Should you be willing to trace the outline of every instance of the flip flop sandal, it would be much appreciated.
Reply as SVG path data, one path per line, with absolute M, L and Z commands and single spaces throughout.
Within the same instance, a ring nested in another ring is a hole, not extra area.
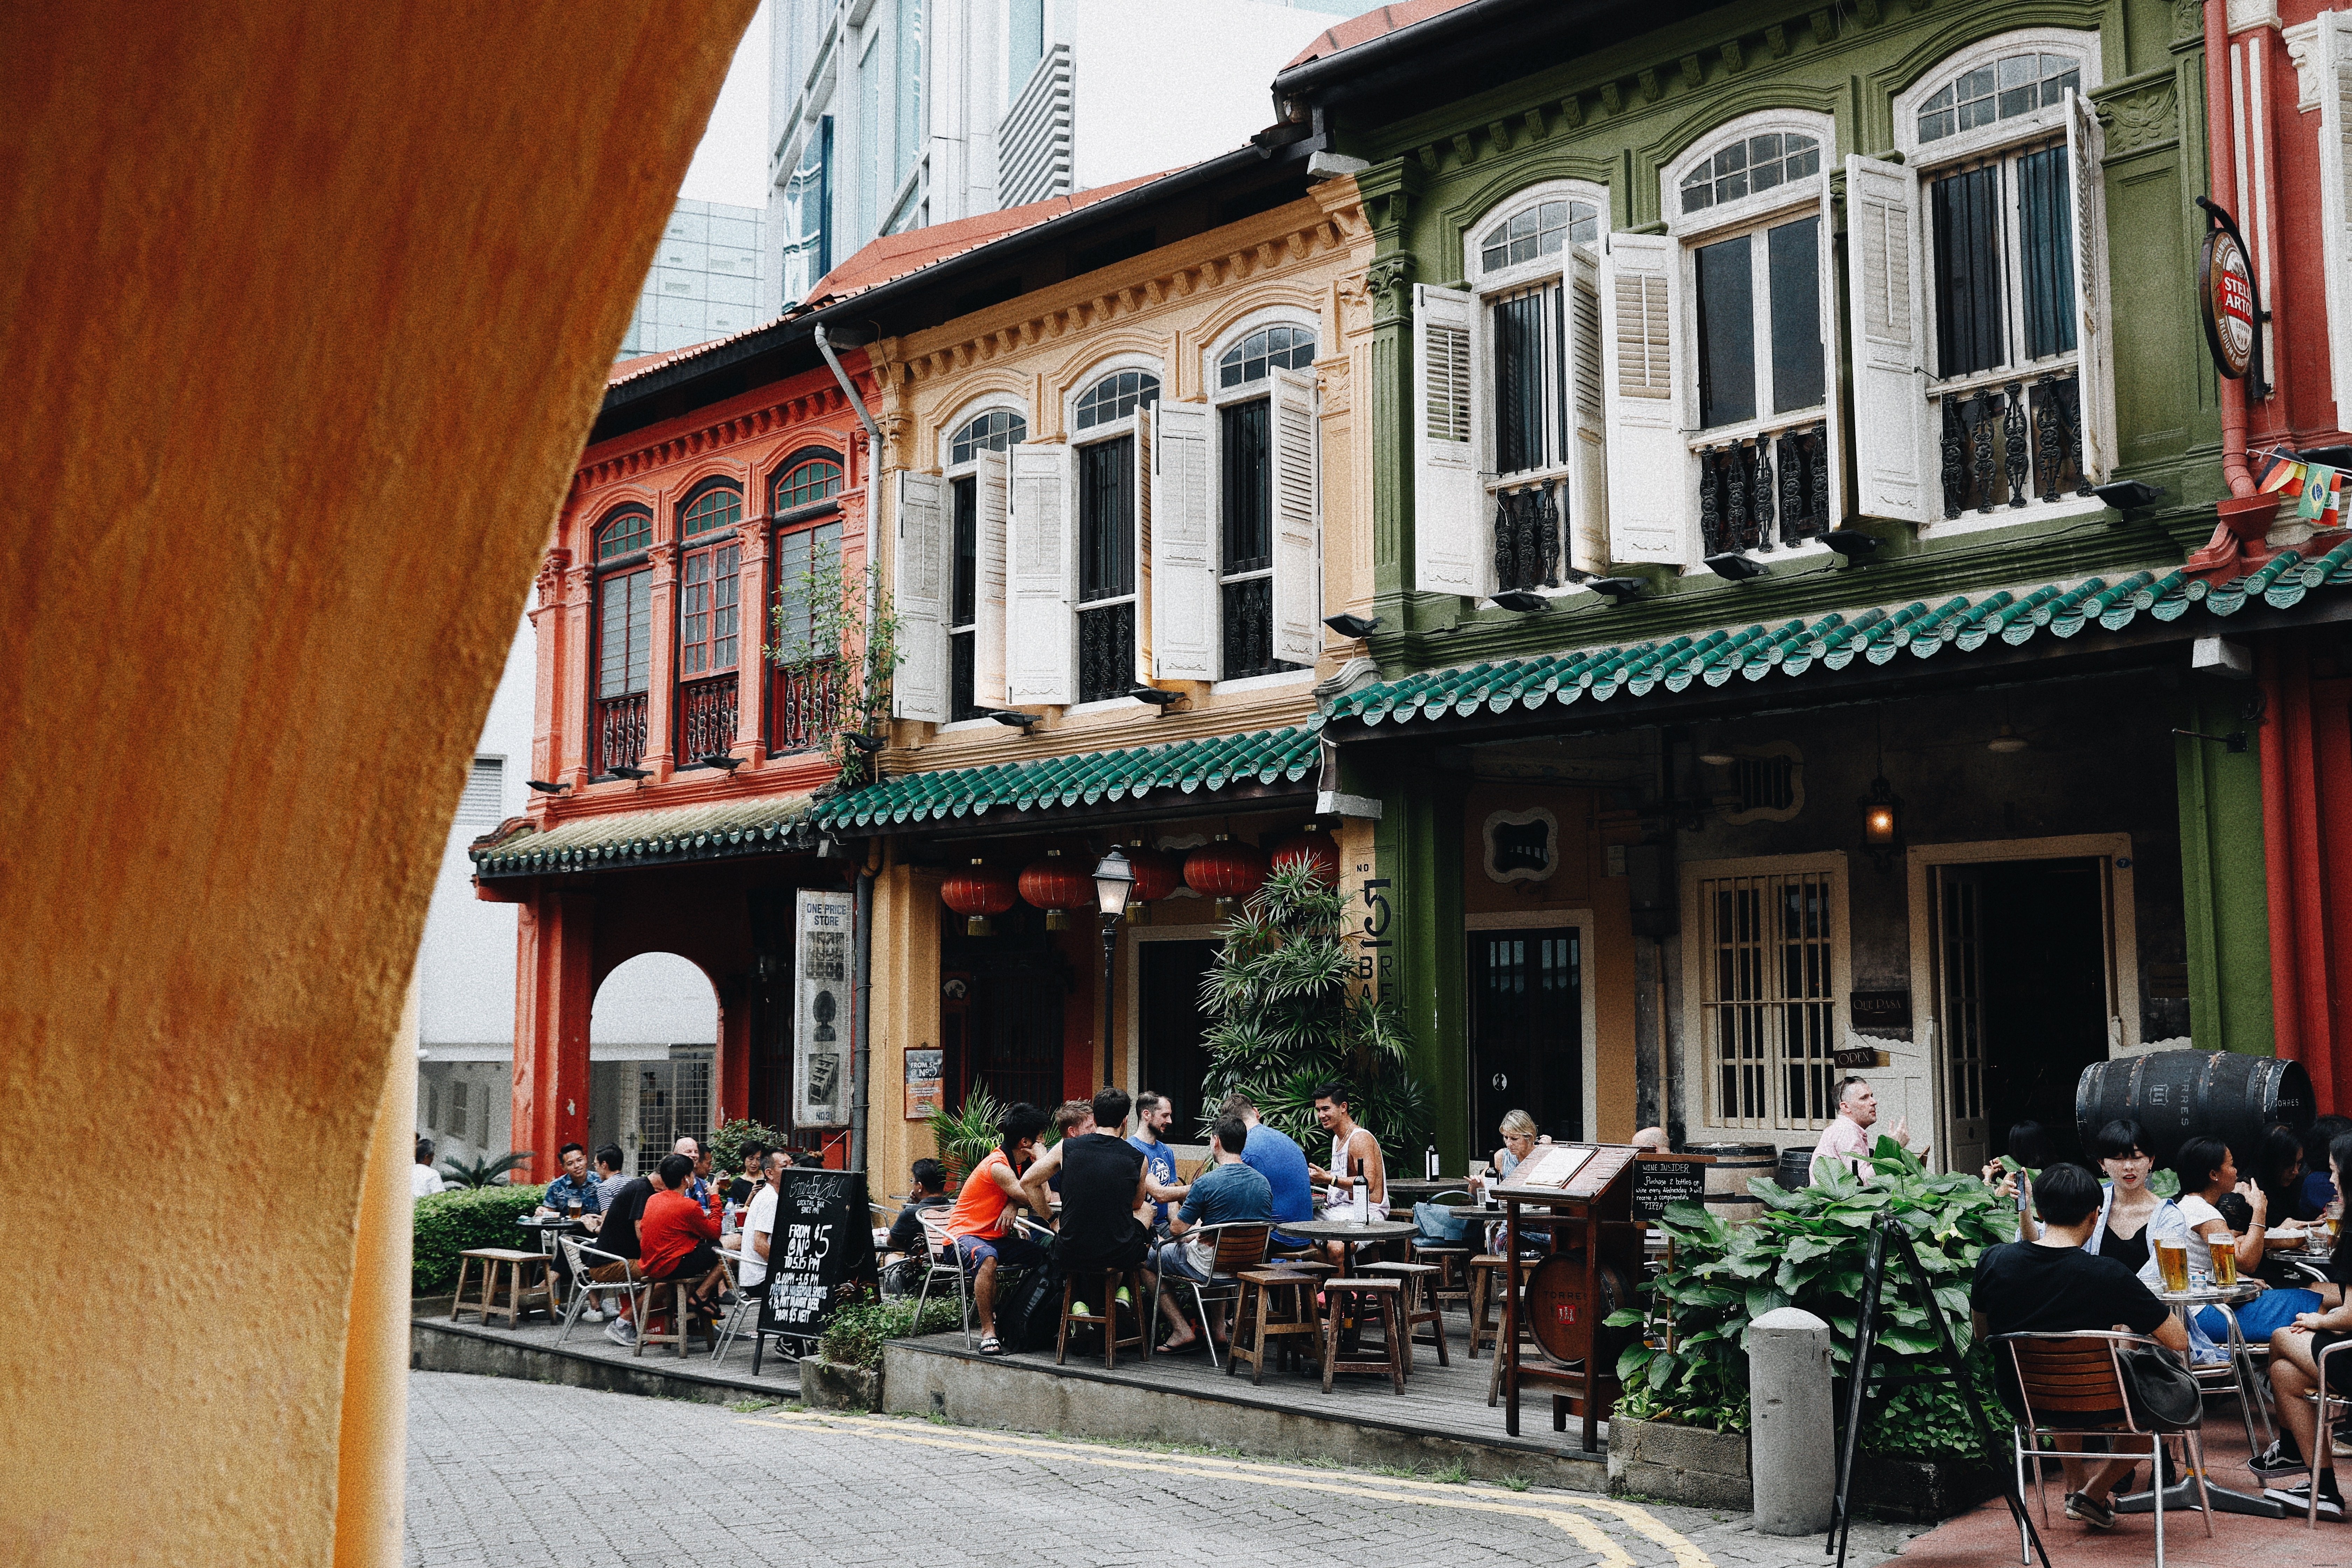
M 1003 1348 L 999 1339 L 993 1335 L 982 1337 L 978 1347 L 979 1353 L 984 1356 L 1002 1356 L 1004 1352 Z

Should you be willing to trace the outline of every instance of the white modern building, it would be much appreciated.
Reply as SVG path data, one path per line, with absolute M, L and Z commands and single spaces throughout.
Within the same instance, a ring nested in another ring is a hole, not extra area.
M 467 847 L 525 808 L 531 749 L 536 659 L 532 627 L 522 622 L 483 727 L 441 860 L 420 948 L 415 982 L 418 1134 L 435 1142 L 436 1163 L 500 1156 L 510 1145 L 513 1043 L 517 1012 L 517 906 L 477 900 Z M 667 1152 L 676 1135 L 704 1131 L 710 1119 L 710 1069 L 717 1033 L 716 993 L 698 967 L 675 954 L 650 953 L 616 967 L 599 986 L 591 1015 L 591 1144 L 618 1143 L 635 1168 Z M 526 1177 L 545 1180 L 554 1173 L 532 1170 Z
M 616 357 L 625 359 L 690 346 L 745 331 L 763 318 L 759 313 L 768 291 L 761 288 L 763 214 L 756 209 L 697 200 L 680 200 L 674 211 Z
M 876 237 L 971 216 L 1192 163 L 1240 146 L 1272 120 L 1270 84 L 1276 71 L 1333 22 L 1373 8 L 1364 0 L 772 0 L 770 181 L 762 312 L 771 316 L 801 299 L 816 280 Z

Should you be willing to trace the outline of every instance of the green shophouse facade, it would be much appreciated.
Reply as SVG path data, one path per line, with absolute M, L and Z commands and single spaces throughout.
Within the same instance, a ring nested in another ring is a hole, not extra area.
M 2257 759 L 2206 739 L 2246 729 L 2246 685 L 2196 662 L 2199 641 L 2309 614 L 2293 584 L 2207 589 L 2179 568 L 2212 531 L 2221 484 L 2215 385 L 2195 314 L 2204 59 L 2195 4 L 1864 0 L 1854 6 L 1531 7 L 1483 0 L 1383 33 L 1352 23 L 1276 80 L 1276 100 L 1355 171 L 1373 227 L 1375 592 L 1366 661 L 1325 718 L 1349 790 L 1383 802 L 1378 855 L 1391 911 L 1381 959 L 1417 1029 L 1449 1169 L 1516 1104 L 1552 1131 L 1616 1138 L 1661 1120 L 1683 1141 L 1810 1144 L 1830 1114 L 1837 1051 L 1875 1051 L 1882 1101 L 1953 1164 L 1973 1163 L 2018 1116 L 2066 1125 L 2081 1063 L 2164 1043 L 2271 1049 Z M 2091 489 L 2137 479 L 2165 493 L 2124 514 Z

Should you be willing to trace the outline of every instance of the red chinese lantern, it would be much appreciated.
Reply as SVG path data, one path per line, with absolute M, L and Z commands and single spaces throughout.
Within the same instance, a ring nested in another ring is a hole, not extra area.
M 968 936 L 985 936 L 992 933 L 989 917 L 1011 910 L 1016 895 L 1013 879 L 1007 871 L 988 868 L 983 860 L 974 858 L 968 869 L 950 875 L 941 886 L 942 900 L 950 910 L 966 917 Z
M 1219 919 L 1231 917 L 1234 904 L 1262 886 L 1269 867 L 1266 857 L 1260 849 L 1221 834 L 1210 844 L 1192 850 L 1184 861 L 1184 881 L 1197 892 L 1215 898 Z
M 1124 851 L 1133 871 L 1135 882 L 1128 908 L 1129 922 L 1142 925 L 1150 921 L 1150 904 L 1172 896 L 1184 884 L 1182 862 L 1171 854 L 1145 847 L 1140 839 Z
M 1270 855 L 1270 868 L 1277 870 L 1296 862 L 1307 862 L 1318 869 L 1325 884 L 1337 888 L 1339 879 L 1340 865 L 1337 845 L 1331 836 L 1321 831 L 1317 824 L 1309 823 L 1298 832 L 1284 838 L 1274 847 Z
M 1046 910 L 1045 927 L 1051 931 L 1069 929 L 1070 911 L 1093 909 L 1097 901 L 1095 886 L 1089 875 L 1062 859 L 1059 849 L 1047 849 L 1044 858 L 1032 863 L 1020 873 L 1018 889 L 1021 898 L 1030 905 Z

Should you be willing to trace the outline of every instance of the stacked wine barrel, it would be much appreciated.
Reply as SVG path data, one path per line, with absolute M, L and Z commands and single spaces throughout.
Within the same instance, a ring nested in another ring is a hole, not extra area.
M 2290 1060 L 2231 1052 L 2168 1051 L 2093 1063 L 2079 1079 L 2074 1112 L 2086 1155 L 2097 1132 L 2111 1121 L 2137 1121 L 2142 1131 L 2142 1150 L 2159 1165 L 2169 1164 L 2183 1142 L 2195 1136 L 2219 1137 L 2231 1148 L 2242 1171 L 2251 1171 L 2267 1128 L 2282 1123 L 2300 1133 L 2310 1126 L 2316 1110 L 2312 1083 L 2302 1064 Z

